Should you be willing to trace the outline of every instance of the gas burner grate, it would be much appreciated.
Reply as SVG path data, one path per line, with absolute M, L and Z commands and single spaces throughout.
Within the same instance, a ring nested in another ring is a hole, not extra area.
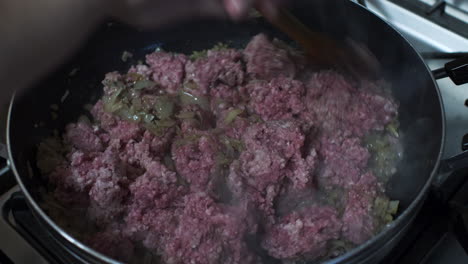
M 445 0 L 439 0 L 431 6 L 429 8 L 426 12 L 427 15 L 432 15 L 434 12 L 439 11 L 442 15 L 445 11 L 445 9 L 447 4 Z

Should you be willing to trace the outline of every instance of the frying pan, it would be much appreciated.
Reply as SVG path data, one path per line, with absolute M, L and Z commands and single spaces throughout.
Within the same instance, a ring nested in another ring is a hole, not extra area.
M 94 102 L 99 98 L 101 90 L 100 83 L 105 73 L 116 70 L 123 71 L 157 47 L 170 51 L 187 53 L 208 48 L 219 42 L 225 42 L 233 47 L 242 48 L 253 35 L 264 32 L 273 37 L 289 40 L 261 18 L 240 23 L 210 20 L 198 20 L 155 31 L 141 31 L 118 23 L 104 24 L 89 38 L 87 43 L 67 62 L 26 92 L 13 98 L 10 105 L 7 132 L 7 143 L 9 164 L 34 215 L 58 242 L 84 261 L 91 263 L 118 263 L 79 242 L 53 222 L 38 205 L 42 198 L 38 192 L 46 186 L 37 168 L 35 157 L 38 143 L 56 130 L 62 131 L 66 124 L 75 120 L 84 112 L 83 105 Z M 395 29 L 366 9 L 350 1 L 330 0 L 326 1 L 297 1 L 292 4 L 291 10 L 304 24 L 341 42 L 348 38 L 367 46 L 380 62 L 384 78 L 390 82 L 394 97 L 400 102 L 399 111 L 404 157 L 398 166 L 397 172 L 385 188 L 392 200 L 399 200 L 401 206 L 396 220 L 371 239 L 343 255 L 326 262 L 329 263 L 375 263 L 387 254 L 406 232 L 425 199 L 434 175 L 438 172 L 445 131 L 444 112 L 439 90 L 432 74 L 416 51 Z M 445 171 L 465 165 L 467 153 L 442 162 Z M 133 53 L 133 59 L 126 62 L 121 61 L 121 55 L 124 50 Z M 58 119 L 51 115 L 51 104 L 59 104 Z M 455 67 L 458 71 L 456 76 L 463 76 L 463 67 Z M 446 76 L 439 73 L 440 78 Z M 313 11 L 320 8 L 320 12 Z

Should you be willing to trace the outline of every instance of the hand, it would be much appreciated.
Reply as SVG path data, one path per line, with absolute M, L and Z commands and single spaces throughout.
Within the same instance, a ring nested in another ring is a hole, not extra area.
M 244 18 L 252 7 L 256 6 L 273 15 L 275 14 L 277 4 L 279 3 L 279 0 L 103 0 L 108 2 L 110 8 L 109 14 L 127 23 L 143 27 L 154 27 L 179 21 L 197 17 L 201 17 L 222 18 L 228 16 L 232 19 L 237 20 Z
M 281 0 L 223 0 L 225 8 L 230 17 L 236 20 L 245 17 L 249 10 L 254 7 L 260 9 L 265 13 L 271 17 L 276 16 L 277 8 L 280 4 Z

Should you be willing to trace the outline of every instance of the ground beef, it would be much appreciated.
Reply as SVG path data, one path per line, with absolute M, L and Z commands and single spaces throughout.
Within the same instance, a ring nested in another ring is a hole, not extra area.
M 145 131 L 143 135 L 142 141 L 142 145 L 143 144 L 149 145 L 149 149 L 153 154 L 157 156 L 161 156 L 165 153 L 170 149 L 171 143 L 175 135 L 175 130 L 173 129 L 167 129 L 160 135 L 155 135 L 149 131 Z
M 267 80 L 278 76 L 293 77 L 296 75 L 296 67 L 288 51 L 287 50 L 277 46 L 269 40 L 267 36 L 263 34 L 259 34 L 252 39 L 246 47 L 244 51 L 244 57 L 247 67 L 247 72 L 255 78 L 263 79 Z
M 244 178 L 245 183 L 262 193 L 269 187 L 276 189 L 276 186 L 281 184 L 282 179 L 286 176 L 285 169 L 289 161 L 294 154 L 298 152 L 303 143 L 304 138 L 297 126 L 289 122 L 271 122 L 267 123 L 253 125 L 248 128 L 243 137 L 244 144 L 246 149 L 241 154 L 239 158 L 239 175 Z
M 93 115 L 94 120 L 98 122 L 100 127 L 101 128 L 106 130 L 114 126 L 117 121 L 117 120 L 116 116 L 104 111 L 103 104 L 104 103 L 100 100 L 92 107 L 91 111 L 92 117 Z
M 98 178 L 97 178 L 89 192 L 90 202 L 90 206 L 88 212 L 89 217 L 99 224 L 112 222 L 111 221 L 126 209 L 123 205 L 128 192 L 123 186 L 125 179 L 116 178 L 112 170 L 102 170 Z
M 355 185 L 348 189 L 346 207 L 342 218 L 343 226 L 343 236 L 350 241 L 356 244 L 360 244 L 372 237 L 376 223 L 373 218 L 371 213 L 373 202 L 380 188 L 375 177 L 372 173 L 369 172 L 364 174 Z
M 133 257 L 135 248 L 131 240 L 130 240 L 124 236 L 117 230 L 121 229 L 117 227 L 118 228 L 111 229 L 104 231 L 98 232 L 94 234 L 86 241 L 89 246 L 98 251 L 108 256 L 113 258 L 118 259 L 125 261 L 129 261 Z
M 221 143 L 224 144 L 224 153 L 235 151 L 234 155 L 237 160 L 239 152 L 244 149 L 245 145 L 242 139 L 248 128 L 256 122 L 247 117 L 246 111 L 244 107 L 240 106 L 238 109 L 230 108 L 226 110 L 219 113 L 217 120 L 216 126 L 219 131 L 222 131 L 223 135 L 221 137 Z
M 263 120 L 271 120 L 290 119 L 294 116 L 296 116 L 304 110 L 304 104 L 303 100 L 304 92 L 304 88 L 303 83 L 292 79 L 281 77 L 283 78 L 275 78 L 268 82 L 264 81 L 253 81 L 246 86 L 245 89 L 251 98 L 249 106 L 251 111 L 259 115 Z
M 203 193 L 194 193 L 185 197 L 185 203 L 184 210 L 178 219 L 179 225 L 172 236 L 164 247 L 163 259 L 168 263 L 173 264 L 191 263 L 198 264 L 235 263 L 259 263 L 257 257 L 248 250 L 243 237 L 247 229 L 244 217 L 239 215 L 235 215 L 236 210 L 221 206 L 217 204 L 207 195 Z
M 230 171 L 228 178 L 228 185 L 234 195 L 240 199 L 247 199 L 258 206 L 265 215 L 267 221 L 271 221 L 275 212 L 274 207 L 274 201 L 280 192 L 286 177 L 290 180 L 297 189 L 311 187 L 313 172 L 316 165 L 316 155 L 314 151 L 304 159 L 301 152 L 304 141 L 304 137 L 297 122 L 283 121 L 272 121 L 265 123 L 251 125 L 246 131 L 242 139 L 245 144 L 245 149 L 241 154 L 238 161 L 231 164 Z
M 94 130 L 91 125 L 84 122 L 79 122 L 75 124 L 71 124 L 67 126 L 66 131 L 65 140 L 71 143 L 75 148 L 88 152 L 97 152 L 102 151 L 104 147 L 103 143 L 100 138 L 93 130 Z
M 320 182 L 324 188 L 336 186 L 347 188 L 357 183 L 361 175 L 365 173 L 365 169 L 370 155 L 369 151 L 363 146 L 360 138 L 353 137 L 347 138 L 340 136 L 323 136 L 320 140 L 319 154 L 320 154 L 324 162 L 324 166 L 319 176 Z M 334 164 L 340 164 L 340 166 L 334 166 Z
M 313 74 L 311 78 L 306 82 L 307 90 L 306 98 L 309 111 L 313 112 L 320 123 L 323 131 L 330 133 L 338 129 L 348 134 L 356 135 L 361 137 L 371 130 L 382 130 L 383 127 L 396 117 L 397 111 L 397 104 L 391 100 L 380 95 L 375 91 L 369 91 L 369 89 L 361 89 L 343 76 L 335 72 L 329 71 L 324 71 Z
M 222 83 L 217 85 L 210 90 L 211 102 L 211 111 L 216 114 L 228 108 L 233 106 L 237 106 L 241 101 L 241 96 L 237 87 L 232 87 L 228 85 Z
M 175 172 L 169 170 L 162 164 L 157 161 L 153 161 L 145 166 L 146 172 L 135 180 L 129 187 L 130 192 L 132 196 L 132 202 L 143 208 L 150 208 L 163 209 L 169 207 L 178 196 L 185 194 L 185 187 L 178 184 L 178 180 Z
M 180 111 L 179 115 L 185 115 L 188 117 L 181 118 L 180 122 L 182 123 L 180 127 L 183 134 L 192 134 L 193 131 L 198 131 L 207 130 L 213 127 L 215 122 L 213 113 L 205 109 L 199 105 L 191 104 L 193 105 L 187 105 L 182 107 Z
M 102 81 L 104 94 L 106 95 L 110 95 L 115 93 L 119 88 L 119 85 L 115 85 L 119 82 L 122 82 L 123 80 L 122 76 L 119 72 L 113 71 L 115 72 L 110 72 L 106 74 L 104 80 Z
M 181 85 L 184 79 L 185 75 L 185 67 L 187 60 L 186 56 L 179 54 L 170 53 L 164 52 L 154 52 L 146 56 L 146 61 L 151 71 L 151 79 L 163 88 L 169 93 L 176 93 Z
M 270 255 L 279 259 L 290 260 L 305 259 L 309 256 L 323 256 L 326 252 L 327 246 L 327 242 L 332 239 L 337 239 L 340 235 L 341 223 L 337 217 L 337 213 L 332 207 L 321 207 L 313 206 L 302 210 L 293 212 L 281 218 L 277 224 L 268 227 L 266 234 L 262 242 L 262 246 Z
M 154 251 L 158 254 L 161 254 L 163 248 L 168 242 L 178 225 L 177 220 L 178 216 L 182 213 L 182 209 L 175 206 L 170 208 L 160 209 L 156 209 L 152 207 L 143 207 L 138 203 L 132 203 L 129 207 L 128 212 L 124 220 L 125 224 L 123 228 L 123 234 L 135 241 L 141 241 L 145 247 Z
M 239 51 L 232 49 L 226 49 L 228 50 L 212 51 L 208 51 L 206 57 L 199 58 L 194 61 L 189 61 L 186 65 L 185 69 L 187 75 L 185 89 L 191 93 L 198 96 L 204 96 L 209 95 L 211 88 L 222 84 L 229 87 L 235 87 L 242 84 L 244 81 L 244 71 L 240 60 L 242 56 Z M 222 88 L 216 88 L 219 90 Z
M 221 46 L 189 56 L 167 52 L 155 52 L 146 56 L 146 64 L 132 66 L 127 73 L 109 72 L 103 80 L 103 96 L 91 109 L 92 122 L 83 118 L 67 126 L 61 138 L 48 139 L 39 146 L 38 164 L 50 185 L 51 194 L 62 208 L 70 208 L 65 215 L 71 224 L 84 217 L 93 227 L 89 232 L 70 224 L 88 245 L 109 256 L 130 263 L 142 263 L 141 248 L 146 248 L 154 258 L 167 264 L 190 263 L 262 263 L 274 258 L 285 263 L 326 258 L 331 251 L 331 242 L 338 240 L 356 245 L 363 243 L 379 231 L 383 220 L 375 214 L 375 198 L 387 199 L 380 178 L 376 178 L 369 167 L 374 154 L 364 143 L 367 136 L 378 133 L 379 137 L 388 137 L 385 127 L 396 119 L 398 105 L 385 90 L 384 83 L 365 81 L 358 84 L 333 71 L 317 71 L 306 67 L 305 58 L 296 50 L 277 40 L 271 40 L 262 34 L 254 37 L 243 51 Z M 398 142 L 397 137 L 387 142 Z
M 146 65 L 138 64 L 140 65 L 132 66 L 131 66 L 128 72 L 131 73 L 135 73 L 140 75 L 146 77 L 150 76 L 152 72 L 152 69 Z M 129 77 L 131 81 L 135 81 L 135 77 L 139 77 L 140 76 L 131 75 L 127 77 Z M 149 54 L 148 56 L 150 56 Z
M 304 136 L 297 122 L 293 121 L 273 121 L 257 124 L 252 124 L 246 132 L 243 139 L 247 149 L 254 150 L 263 146 L 267 148 L 269 153 L 274 152 L 282 155 L 286 159 L 288 159 L 299 153 L 304 143 Z
M 233 121 L 229 124 L 224 124 L 226 123 L 224 119 L 220 119 L 218 127 L 224 127 L 225 131 L 225 133 L 228 137 L 236 139 L 241 139 L 243 135 L 247 129 L 252 123 L 253 122 L 245 118 L 239 117 Z
M 133 122 L 121 120 L 117 120 L 115 126 L 113 127 L 109 130 L 109 134 L 110 138 L 114 139 L 118 139 L 122 141 L 123 142 L 127 142 L 130 140 L 134 139 L 141 138 L 142 135 L 144 131 L 139 125 L 139 124 Z
M 178 139 L 180 143 L 173 144 L 172 151 L 172 156 L 176 169 L 180 176 L 186 180 L 191 186 L 193 188 L 201 190 L 205 190 L 210 187 L 211 181 L 216 168 L 216 158 L 218 151 L 218 143 L 212 137 L 204 135 L 194 135 L 192 139 L 190 134 L 188 137 Z
M 313 176 L 318 165 L 318 156 L 315 149 L 312 149 L 304 160 L 298 153 L 295 154 L 288 165 L 286 169 L 286 177 L 292 182 L 292 186 L 297 190 L 304 189 L 312 186 L 312 174 Z

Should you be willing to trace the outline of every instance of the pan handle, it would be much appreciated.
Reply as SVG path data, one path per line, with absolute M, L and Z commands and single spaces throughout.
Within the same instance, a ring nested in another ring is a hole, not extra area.
M 7 156 L 6 146 L 2 143 L 0 143 L 0 159 L 2 158 L 6 160 L 7 161 L 5 166 L 2 168 L 0 168 L 0 176 L 1 176 L 6 173 L 10 170 L 9 165 L 9 164 Z
M 467 83 L 468 83 L 468 55 L 454 60 L 447 63 L 441 68 L 431 71 L 436 79 L 440 79 L 448 77 L 457 85 L 461 85 Z
M 447 159 L 441 160 L 440 163 L 439 169 L 439 173 L 445 173 L 457 170 L 458 169 L 466 168 L 468 165 L 468 151 L 465 151 L 461 153 Z

